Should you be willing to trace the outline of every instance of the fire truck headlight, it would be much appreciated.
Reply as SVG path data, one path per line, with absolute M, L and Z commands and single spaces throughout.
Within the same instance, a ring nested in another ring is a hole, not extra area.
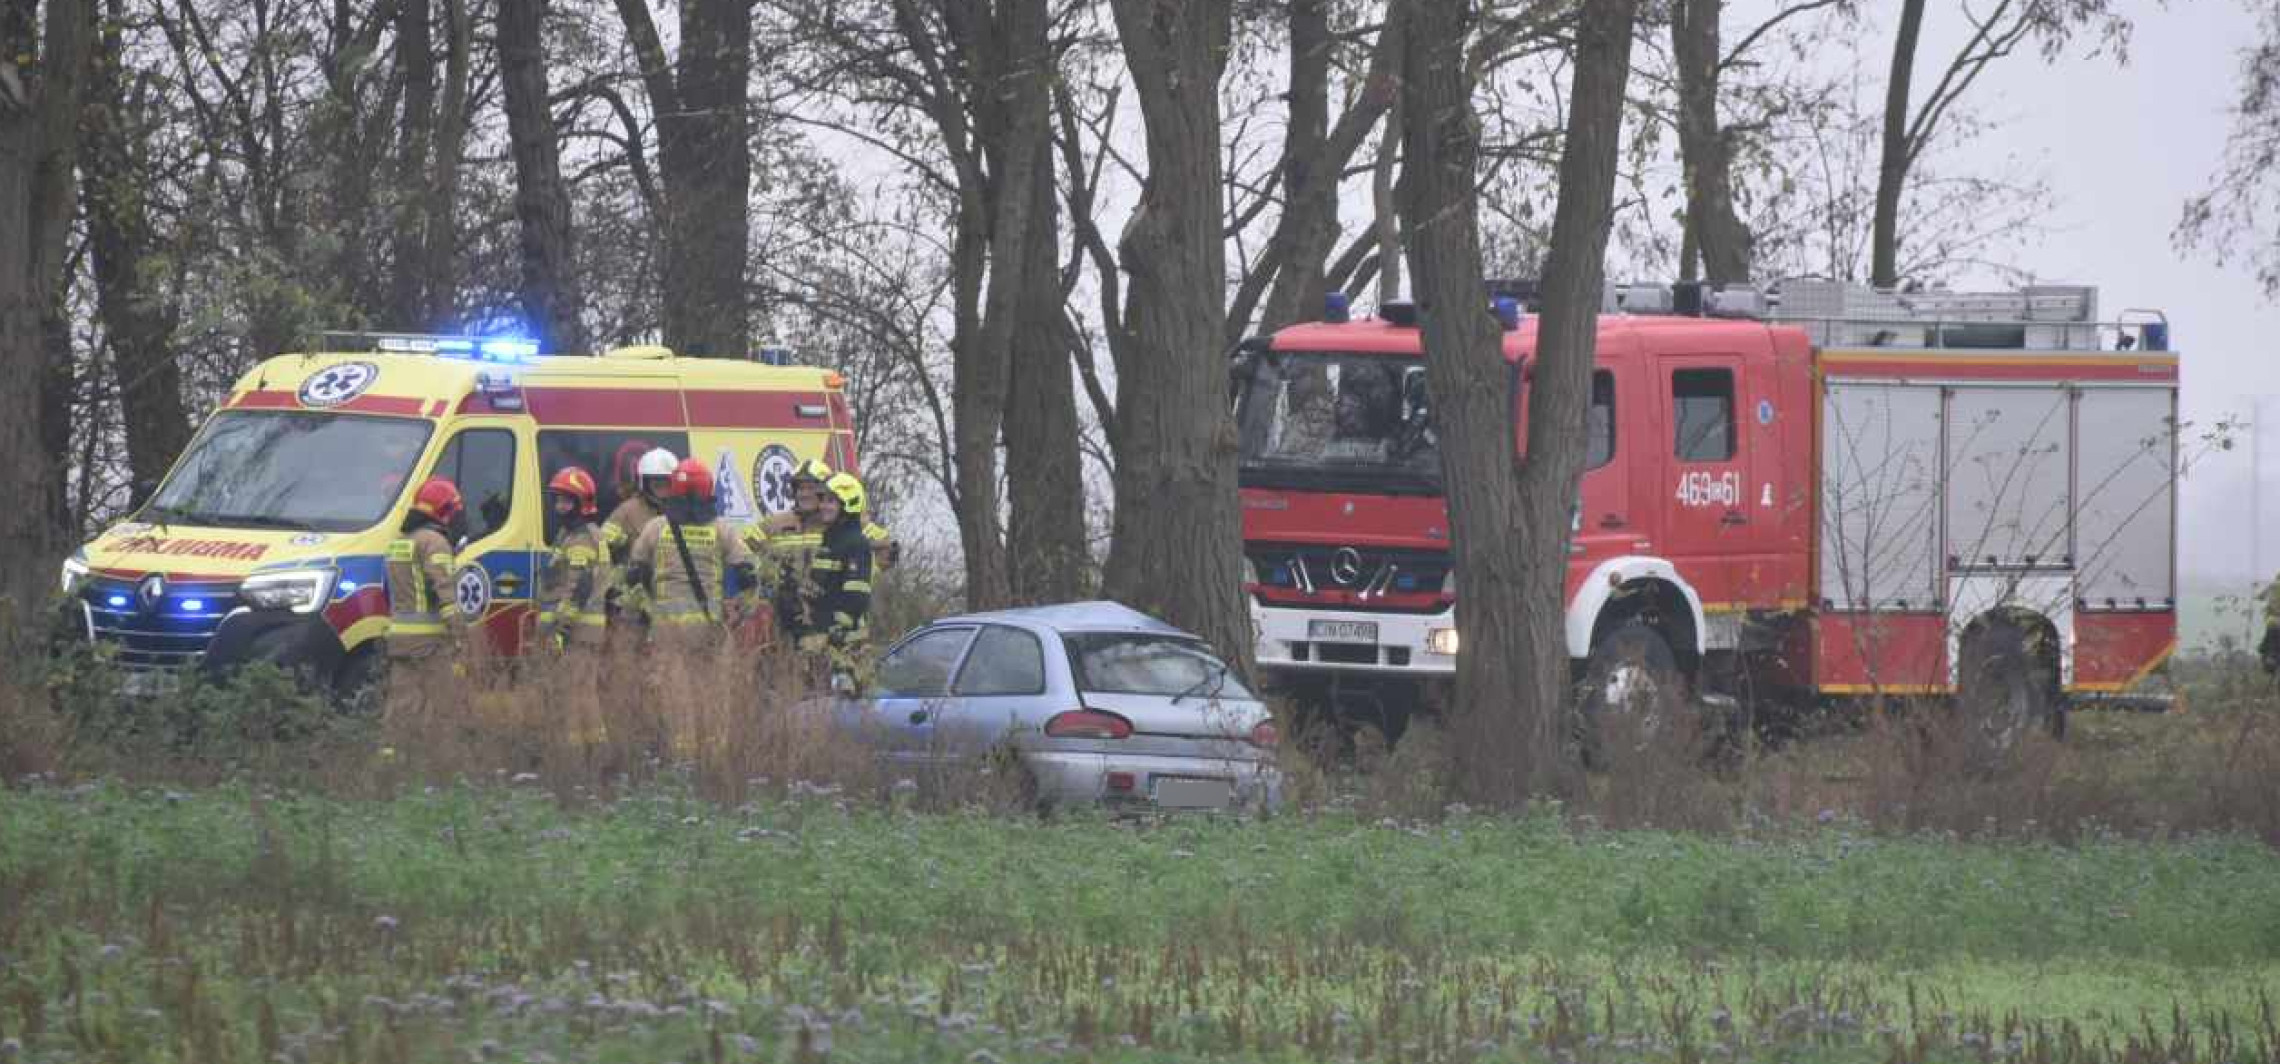
M 329 598 L 337 573 L 331 569 L 302 569 L 259 574 L 248 578 L 240 587 L 240 596 L 247 606 L 257 609 L 283 609 L 298 613 L 312 613 L 323 607 Z
M 1459 651 L 1459 632 L 1453 628 L 1433 628 L 1428 630 L 1426 641 L 1427 652 L 1437 655 L 1454 657 Z

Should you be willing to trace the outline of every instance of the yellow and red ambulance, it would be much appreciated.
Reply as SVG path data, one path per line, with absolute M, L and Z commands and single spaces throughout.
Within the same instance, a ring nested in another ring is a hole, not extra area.
M 390 617 L 384 566 L 416 486 L 433 476 L 453 479 L 466 499 L 467 519 L 452 596 L 501 654 L 518 654 L 534 620 L 532 601 L 555 521 L 542 487 L 559 468 L 577 464 L 596 476 L 606 514 L 630 487 L 637 458 L 655 447 L 714 466 L 722 515 L 745 524 L 791 508 L 790 475 L 799 462 L 817 457 L 843 469 L 856 469 L 855 438 L 840 373 L 788 365 L 771 351 L 754 360 L 677 358 L 665 347 L 619 348 L 597 356 L 545 357 L 526 341 L 385 334 L 327 334 L 321 351 L 272 357 L 241 377 L 153 496 L 127 521 L 101 535 L 66 562 L 62 578 L 71 620 L 84 638 L 110 648 L 133 690 L 162 690 L 187 671 L 264 661 L 299 670 L 346 693 L 373 677 Z

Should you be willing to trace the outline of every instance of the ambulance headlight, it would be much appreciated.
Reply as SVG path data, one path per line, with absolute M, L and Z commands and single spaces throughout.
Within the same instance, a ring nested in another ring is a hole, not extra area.
M 64 560 L 60 575 L 61 592 L 67 596 L 76 592 L 84 583 L 90 572 L 90 568 L 83 554 L 76 554 Z
M 329 599 L 338 572 L 330 568 L 290 570 L 258 574 L 246 579 L 240 587 L 239 596 L 246 605 L 255 609 L 276 609 L 305 614 L 317 612 Z

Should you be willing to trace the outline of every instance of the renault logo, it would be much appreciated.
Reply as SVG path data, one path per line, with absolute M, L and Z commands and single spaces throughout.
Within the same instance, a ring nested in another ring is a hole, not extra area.
M 1362 558 L 1356 549 L 1348 547 L 1339 549 L 1333 556 L 1330 569 L 1333 580 L 1341 586 L 1352 586 L 1362 577 Z
M 150 574 L 138 586 L 138 596 L 139 604 L 143 612 L 154 612 L 162 601 L 166 590 L 166 580 L 161 574 Z

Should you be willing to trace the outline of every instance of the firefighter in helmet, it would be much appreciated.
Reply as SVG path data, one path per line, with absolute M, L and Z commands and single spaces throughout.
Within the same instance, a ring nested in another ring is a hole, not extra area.
M 772 516 L 745 529 L 746 544 L 784 578 L 778 587 L 796 587 L 815 551 L 820 548 L 828 523 L 821 516 L 821 506 L 834 470 L 822 460 L 808 459 L 795 468 L 791 480 L 793 511 Z M 901 548 L 889 530 L 865 516 L 863 530 L 874 551 L 873 567 L 882 572 L 898 562 Z
M 758 583 L 752 556 L 734 526 L 716 512 L 713 471 L 700 460 L 693 458 L 681 461 L 672 474 L 663 512 L 644 528 L 628 553 L 627 578 L 648 593 L 653 634 L 694 648 L 706 643 L 697 633 L 716 633 L 736 623 L 747 604 L 742 601 Z M 742 590 L 734 602 L 725 596 L 731 582 Z
M 467 619 L 458 606 L 453 538 L 465 511 L 461 492 L 451 480 L 439 477 L 424 482 L 415 494 L 399 536 L 389 546 L 387 570 L 391 620 L 385 644 L 393 667 L 414 667 L 447 659 L 466 633 Z
M 626 570 L 633 542 L 663 511 L 663 501 L 679 461 L 672 452 L 663 448 L 654 448 L 641 455 L 636 464 L 634 482 L 601 528 L 601 541 L 610 558 L 609 605 L 614 624 L 635 629 L 648 622 L 646 604 L 638 587 L 629 579 Z
M 861 482 L 851 474 L 839 473 L 829 479 L 818 512 L 824 523 L 821 546 L 815 551 L 802 586 L 794 633 L 801 651 L 826 661 L 835 686 L 852 686 L 861 683 L 868 634 L 867 617 L 872 589 L 874 547 L 864 530 L 867 494 Z
M 599 516 L 597 482 L 585 469 L 570 465 L 557 471 L 547 485 L 546 494 L 558 527 L 540 586 L 540 646 L 558 646 L 584 652 L 598 651 L 603 643 L 607 618 L 605 602 L 609 583 L 602 533 L 596 523 Z

